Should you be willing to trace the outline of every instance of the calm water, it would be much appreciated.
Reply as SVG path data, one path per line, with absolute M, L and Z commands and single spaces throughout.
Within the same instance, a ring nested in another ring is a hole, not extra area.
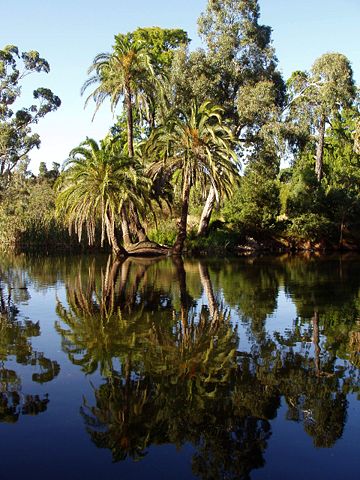
M 316 258 L 283 257 L 266 259 L 126 261 L 112 265 L 106 257 L 38 258 L 23 257 L 0 257 L 0 426 L 1 478 L 98 479 L 293 479 L 358 479 L 360 463 L 360 258 L 355 256 Z

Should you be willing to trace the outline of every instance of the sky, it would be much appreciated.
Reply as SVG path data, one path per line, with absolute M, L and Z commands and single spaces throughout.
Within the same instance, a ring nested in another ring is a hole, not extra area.
M 157 26 L 164 28 L 182 28 L 188 32 L 192 49 L 200 47 L 201 42 L 197 34 L 197 19 L 206 6 L 207 0 L 6 0 L 0 0 L 1 21 L 0 34 L 0 48 L 8 44 L 18 45 L 20 51 L 36 50 L 51 64 L 50 74 L 36 74 L 26 78 L 23 84 L 23 105 L 28 103 L 32 90 L 40 86 L 49 88 L 62 99 L 62 104 L 58 111 L 49 114 L 33 129 L 41 135 L 41 149 L 32 151 L 30 167 L 36 174 L 40 161 L 45 161 L 50 168 L 53 161 L 62 164 L 71 150 L 88 136 L 99 140 L 104 137 L 114 121 L 108 104 L 104 103 L 92 121 L 94 109 L 91 103 L 84 109 L 84 98 L 80 94 L 81 86 L 87 78 L 87 70 L 96 54 L 111 51 L 114 35 L 134 30 L 138 27 Z M 327 52 L 339 52 L 345 54 L 352 64 L 355 80 L 360 85 L 360 45 L 359 36 L 360 14 L 360 0 L 259 0 L 261 16 L 260 23 L 271 26 L 273 30 L 272 37 L 281 70 L 286 80 L 294 70 L 309 70 L 315 59 Z

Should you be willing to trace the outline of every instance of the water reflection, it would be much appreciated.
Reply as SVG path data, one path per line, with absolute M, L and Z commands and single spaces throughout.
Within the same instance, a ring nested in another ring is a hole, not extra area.
M 96 286 L 94 268 L 90 269 L 86 282 L 79 279 L 67 288 L 68 310 L 58 303 L 58 311 L 64 327 L 57 325 L 70 359 L 88 369 L 87 365 L 99 366 L 103 375 L 107 364 L 105 383 L 94 390 L 95 405 L 85 400 L 81 410 L 89 434 L 97 446 L 111 449 L 114 461 L 121 460 L 129 456 L 135 459 L 142 458 L 150 445 L 171 443 L 180 446 L 190 441 L 197 449 L 193 459 L 195 472 L 207 477 L 215 472 L 230 471 L 237 477 L 263 464 L 262 453 L 270 433 L 270 424 L 264 419 L 234 413 L 232 394 L 238 373 L 237 354 L 238 337 L 237 330 L 231 323 L 228 311 L 216 301 L 207 266 L 202 264 L 188 265 L 193 273 L 195 265 L 208 303 L 200 308 L 187 286 L 187 274 L 180 258 L 166 264 L 166 276 L 173 281 L 170 289 L 165 289 L 163 279 L 157 282 L 158 272 L 156 263 L 139 264 L 126 260 L 123 264 L 108 265 L 102 276 L 101 285 Z M 73 356 L 76 351 L 82 352 L 81 360 Z M 175 303 L 173 291 L 180 293 Z M 146 280 L 154 279 L 150 287 Z M 118 359 L 119 369 L 114 366 Z
M 60 368 L 58 363 L 49 359 L 41 352 L 34 350 L 30 339 L 41 335 L 39 322 L 35 322 L 25 319 L 21 321 L 18 317 L 19 311 L 16 304 L 29 300 L 28 290 L 23 275 L 17 275 L 14 271 L 1 269 L 0 274 L 0 422 L 16 423 L 22 415 L 36 415 L 45 411 L 49 402 L 48 394 L 43 395 L 24 393 L 21 374 L 13 368 L 9 368 L 8 364 L 13 365 L 12 359 L 14 359 L 17 365 L 32 366 L 32 381 L 40 384 L 48 382 L 58 375 Z
M 111 451 L 113 461 L 142 459 L 155 446 L 170 444 L 177 446 L 192 445 L 192 470 L 195 477 L 206 479 L 248 479 L 254 469 L 265 467 L 274 429 L 279 422 L 296 422 L 316 448 L 333 448 L 344 435 L 351 411 L 349 401 L 359 395 L 360 333 L 360 263 L 349 258 L 280 258 L 225 261 L 207 261 L 174 259 L 150 260 L 127 260 L 114 263 L 109 259 L 83 257 L 78 259 L 55 259 L 53 273 L 50 258 L 42 273 L 40 263 L 26 259 L 26 268 L 17 265 L 18 289 L 34 278 L 39 286 L 64 280 L 65 294 L 57 299 L 55 328 L 67 359 L 88 377 L 92 393 L 84 393 L 80 411 L 82 422 L 94 446 Z M 12 328 L 1 337 L 0 350 L 6 356 L 15 355 L 19 363 L 43 366 L 45 376 L 32 378 L 37 381 L 57 373 L 55 364 L 33 351 L 29 338 L 41 334 L 38 323 L 17 320 L 16 302 L 2 291 L 1 308 Z M 286 302 L 295 313 L 279 322 L 279 311 Z M 1 384 L 18 381 L 5 370 L 0 379 Z M 17 400 L 8 393 L 17 389 L 8 387 L 6 412 Z M 17 290 L 18 302 L 29 293 Z M 285 419 L 278 419 L 280 410 L 285 412 Z
M 271 434 L 270 420 L 275 418 L 283 396 L 287 405 L 287 419 L 302 423 L 317 447 L 330 447 L 342 436 L 347 414 L 347 393 L 358 389 L 358 335 L 355 320 L 359 308 L 354 295 L 359 287 L 343 288 L 341 281 L 337 288 L 341 303 L 348 312 L 348 316 L 334 319 L 333 306 L 325 308 L 322 298 L 324 289 L 329 290 L 326 276 L 320 278 L 311 262 L 296 269 L 287 263 L 259 264 L 250 269 L 230 266 L 215 272 L 215 283 L 223 285 L 224 297 L 217 299 L 210 273 L 211 264 L 191 261 L 185 266 L 180 258 L 160 264 L 127 261 L 108 265 L 99 277 L 93 264 L 84 278 L 80 274 L 67 287 L 68 309 L 58 303 L 57 311 L 61 320 L 56 326 L 71 361 L 81 365 L 87 374 L 99 368 L 106 381 L 94 391 L 95 403 L 85 400 L 81 410 L 89 435 L 97 446 L 111 449 L 114 460 L 121 460 L 129 456 L 135 459 L 143 457 L 150 445 L 172 443 L 179 446 L 191 441 L 196 450 L 193 459 L 193 472 L 203 478 L 246 478 L 250 471 L 264 464 L 263 453 Z M 276 309 L 279 286 L 285 282 L 288 294 L 294 299 L 299 315 L 285 334 L 266 332 L 266 318 Z M 242 320 L 250 324 L 253 342 L 250 352 L 241 352 L 237 329 L 231 321 L 226 303 L 239 309 Z M 191 274 L 193 283 L 195 274 L 202 290 L 195 295 L 187 286 L 187 271 Z M 340 352 L 347 362 L 339 366 L 337 360 Z M 343 282 L 347 281 L 346 272 L 341 271 Z M 230 299 L 228 288 L 229 281 L 232 285 Z M 203 292 L 206 302 L 200 302 Z

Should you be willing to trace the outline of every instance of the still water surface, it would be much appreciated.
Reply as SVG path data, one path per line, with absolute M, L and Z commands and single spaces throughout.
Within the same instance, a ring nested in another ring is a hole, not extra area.
M 313 258 L 292 257 L 215 260 L 130 260 L 113 264 L 105 257 L 41 258 L 40 257 L 0 257 L 0 441 L 2 478 L 107 479 L 312 479 L 356 479 L 360 470 L 360 257 L 352 256 Z

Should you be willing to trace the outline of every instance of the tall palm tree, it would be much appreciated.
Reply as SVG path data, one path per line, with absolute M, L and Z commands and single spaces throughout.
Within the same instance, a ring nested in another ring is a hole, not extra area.
M 110 99 L 111 108 L 113 112 L 120 101 L 123 98 L 127 121 L 127 144 L 129 157 L 134 157 L 134 107 L 141 114 L 149 116 L 154 88 L 155 76 L 149 55 L 145 49 L 145 43 L 135 39 L 129 34 L 125 35 L 121 34 L 115 36 L 115 44 L 111 53 L 101 53 L 96 56 L 88 71 L 89 77 L 82 87 L 82 94 L 90 86 L 97 85 L 87 99 L 86 104 L 92 97 L 96 103 L 95 115 L 98 109 L 105 99 Z M 130 204 L 128 211 L 123 210 L 123 229 L 129 231 L 128 218 L 131 212 L 133 220 L 133 226 L 140 241 L 147 241 L 148 239 L 140 220 L 137 208 Z M 126 236 L 131 244 L 130 235 Z
M 128 151 L 129 157 L 134 157 L 133 132 L 134 128 L 133 119 L 133 114 L 134 106 L 138 107 L 140 112 L 148 109 L 148 105 L 146 91 L 149 90 L 149 83 L 155 78 L 149 55 L 145 50 L 145 43 L 136 41 L 129 35 L 122 35 L 120 34 L 115 37 L 115 42 L 112 53 L 101 53 L 97 55 L 88 70 L 89 77 L 84 84 L 82 88 L 82 94 L 89 87 L 93 85 L 97 85 L 95 89 L 87 98 L 86 103 L 92 98 L 96 101 L 96 106 L 95 115 L 98 109 L 105 99 L 110 98 L 111 108 L 114 111 L 120 100 L 123 99 L 127 117 L 127 127 Z
M 65 170 L 57 181 L 58 196 L 56 202 L 57 213 L 64 216 L 70 231 L 74 227 L 76 233 L 81 241 L 83 228 L 85 225 L 89 244 L 93 244 L 95 240 L 96 223 L 101 222 L 101 242 L 102 246 L 106 235 L 114 254 L 118 256 L 127 254 L 126 250 L 118 243 L 115 232 L 115 220 L 126 204 L 130 202 L 134 205 L 140 207 L 144 202 L 149 186 L 149 181 L 143 174 L 141 165 L 138 161 L 125 155 L 115 143 L 106 140 L 99 145 L 95 140 L 89 138 L 78 147 L 72 150 L 69 159 L 65 165 Z
M 190 113 L 180 111 L 161 126 L 153 131 L 145 148 L 147 153 L 153 162 L 149 169 L 150 176 L 154 178 L 169 172 L 181 171 L 182 202 L 181 213 L 178 223 L 178 234 L 173 249 L 173 253 L 181 255 L 186 237 L 188 211 L 191 188 L 198 183 L 204 190 L 208 183 L 218 191 L 229 194 L 237 176 L 236 161 L 236 154 L 232 148 L 233 142 L 233 137 L 229 128 L 225 126 L 222 120 L 222 109 L 217 106 L 212 106 L 208 100 L 199 105 L 195 102 L 192 103 Z

